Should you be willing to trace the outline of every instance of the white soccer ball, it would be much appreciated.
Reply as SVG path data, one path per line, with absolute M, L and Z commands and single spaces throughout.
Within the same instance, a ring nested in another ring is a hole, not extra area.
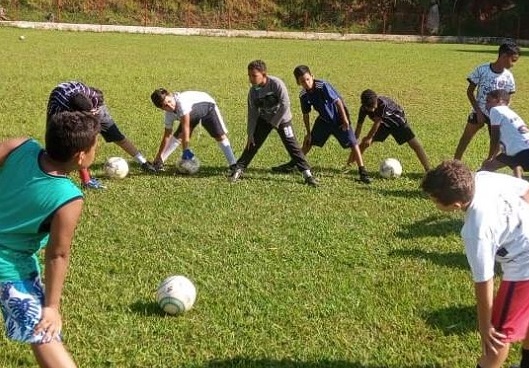
M 19 40 L 25 40 L 25 36 L 24 35 L 20 35 L 19 38 Z
M 379 172 L 382 177 L 387 179 L 400 177 L 402 173 L 402 166 L 400 162 L 396 159 L 394 158 L 388 158 L 384 160 L 383 160 L 380 165 Z
M 121 179 L 126 177 L 129 171 L 129 167 L 127 161 L 120 157 L 111 157 L 107 159 L 104 165 L 104 171 L 108 177 L 113 178 Z
M 198 172 L 200 167 L 200 162 L 199 160 L 196 156 L 191 159 L 187 159 L 187 160 L 182 159 L 178 162 L 177 166 L 177 170 L 181 173 L 183 174 L 192 175 Z
M 178 315 L 190 310 L 193 306 L 196 299 L 196 289 L 191 280 L 184 276 L 180 275 L 172 276 L 165 279 L 158 287 L 156 296 L 156 300 L 160 307 L 167 313 L 171 315 Z

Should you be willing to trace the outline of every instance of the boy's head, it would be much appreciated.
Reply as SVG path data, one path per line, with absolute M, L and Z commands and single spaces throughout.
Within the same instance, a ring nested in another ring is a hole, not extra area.
M 176 108 L 176 103 L 174 99 L 172 94 L 163 88 L 157 88 L 151 95 L 151 100 L 156 107 L 161 109 L 165 111 L 174 111 Z
M 304 65 L 300 65 L 296 67 L 295 68 L 293 72 L 293 73 L 297 83 L 299 85 L 304 89 L 307 90 L 312 90 L 314 86 L 314 78 L 308 66 Z
M 71 112 L 67 111 L 53 115 L 47 125 L 45 136 L 45 141 L 46 151 L 50 158 L 58 162 L 67 163 L 73 159 L 78 154 L 88 155 L 82 166 L 87 167 L 92 163 L 98 133 L 100 132 L 100 123 L 98 118 L 94 115 L 88 112 L 83 112 L 77 111 Z
M 378 97 L 376 93 L 372 90 L 371 89 L 367 89 L 362 92 L 360 97 L 361 101 L 361 105 L 365 110 L 369 111 L 373 111 L 377 108 L 378 104 Z
M 510 102 L 510 93 L 506 90 L 502 89 L 498 89 L 490 92 L 488 94 L 486 98 L 486 109 L 489 110 L 493 107 L 495 107 L 501 105 L 508 105 Z
M 82 93 L 76 93 L 70 97 L 69 100 L 69 106 L 72 111 L 74 111 L 89 112 L 93 110 L 95 106 L 93 104 L 92 100 L 86 95 Z
M 498 52 L 498 60 L 502 63 L 505 68 L 510 69 L 517 61 L 520 55 L 520 49 L 517 44 L 511 41 L 507 41 L 500 45 Z
M 436 204 L 439 209 L 446 211 L 450 211 L 460 209 L 465 209 L 471 201 L 473 197 L 475 188 L 474 180 L 474 176 L 471 170 L 459 160 L 446 160 L 435 168 L 427 172 L 421 183 L 421 188 Z
M 254 86 L 258 86 L 262 85 L 266 83 L 267 75 L 267 68 L 265 62 L 262 60 L 254 60 L 248 64 L 248 74 L 250 83 Z

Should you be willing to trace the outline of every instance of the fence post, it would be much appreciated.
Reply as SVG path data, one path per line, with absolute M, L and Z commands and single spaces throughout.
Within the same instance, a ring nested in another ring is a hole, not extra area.
M 61 0 L 57 0 L 57 22 L 61 22 Z

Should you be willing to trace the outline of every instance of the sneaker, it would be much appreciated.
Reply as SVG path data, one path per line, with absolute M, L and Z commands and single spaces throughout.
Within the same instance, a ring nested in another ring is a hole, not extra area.
M 157 173 L 157 171 L 154 165 L 148 161 L 142 164 L 141 165 L 142 170 L 145 172 L 153 174 Z
M 271 168 L 272 172 L 279 173 L 291 173 L 295 171 L 296 167 L 296 166 L 289 162 L 278 166 L 276 166 Z
M 305 184 L 309 185 L 310 186 L 315 187 L 319 185 L 318 182 L 314 176 L 310 175 L 312 176 L 307 176 L 305 179 Z
M 94 189 L 98 190 L 102 189 L 106 189 L 106 186 L 102 184 L 99 180 L 95 178 L 91 178 L 87 183 L 83 183 L 82 186 L 83 188 L 88 189 Z
M 160 162 L 155 162 L 153 165 L 155 170 L 158 172 L 165 172 L 166 170 L 163 162 L 159 161 Z
M 360 173 L 359 177 L 359 181 L 363 182 L 361 183 L 369 184 L 373 181 L 367 173 Z
M 241 178 L 243 174 L 243 170 L 240 168 L 235 167 L 234 169 L 229 176 L 229 181 L 233 183 L 237 181 Z

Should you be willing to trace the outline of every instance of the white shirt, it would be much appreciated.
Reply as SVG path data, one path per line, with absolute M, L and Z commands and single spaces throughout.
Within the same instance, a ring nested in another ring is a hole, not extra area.
M 510 93 L 515 93 L 515 83 L 513 74 L 508 69 L 504 69 L 502 73 L 495 73 L 491 68 L 491 63 L 487 63 L 478 66 L 468 77 L 467 80 L 473 83 L 477 86 L 477 91 L 476 100 L 482 112 L 487 116 L 490 116 L 485 106 L 486 104 L 486 98 L 489 92 L 498 89 L 502 89 L 506 90 Z
M 504 280 L 511 281 L 529 280 L 529 204 L 521 198 L 529 189 L 529 182 L 508 175 L 482 171 L 475 174 L 475 194 L 465 214 L 465 224 L 460 232 L 465 244 L 466 255 L 471 268 L 474 282 L 484 282 L 494 277 L 494 267 L 495 261 L 501 264 Z
M 490 118 L 492 126 L 499 126 L 500 132 L 500 141 L 504 149 L 504 152 L 509 156 L 513 156 L 522 151 L 529 149 L 529 129 L 521 117 L 508 106 L 497 106 L 490 109 Z
M 173 93 L 176 103 L 176 107 L 174 112 L 170 112 L 166 111 L 164 124 L 166 129 L 172 129 L 174 126 L 174 122 L 184 116 L 191 113 L 193 105 L 201 103 L 209 103 L 216 104 L 215 100 L 208 94 L 204 92 L 196 91 L 186 91 L 181 93 L 175 92 Z

